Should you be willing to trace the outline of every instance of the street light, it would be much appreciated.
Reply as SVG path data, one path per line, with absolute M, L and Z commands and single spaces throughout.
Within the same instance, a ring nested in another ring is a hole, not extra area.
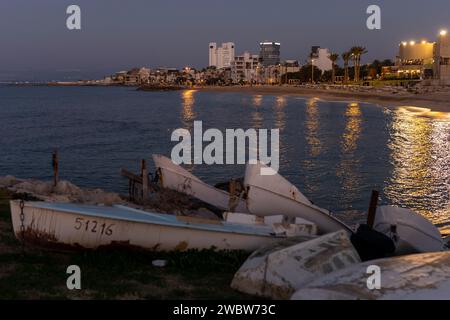
M 311 59 L 311 67 L 312 65 L 311 69 L 312 73 L 311 78 L 311 82 L 313 85 L 314 81 L 314 59 Z
M 446 36 L 447 34 L 447 30 L 441 30 L 440 33 L 441 36 Z

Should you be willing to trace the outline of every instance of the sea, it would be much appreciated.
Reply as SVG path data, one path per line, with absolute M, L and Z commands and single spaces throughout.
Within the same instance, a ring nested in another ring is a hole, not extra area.
M 60 177 L 83 187 L 99 188 L 127 194 L 128 181 L 119 174 L 122 167 L 138 173 L 141 159 L 146 159 L 152 171 L 151 155 L 156 153 L 169 156 L 177 142 L 171 140 L 172 132 L 180 127 L 192 131 L 194 121 L 202 121 L 203 129 L 216 128 L 223 132 L 227 129 L 279 129 L 280 167 L 279 172 L 317 205 L 330 210 L 345 221 L 364 222 L 372 189 L 380 192 L 380 204 L 395 205 L 409 208 L 427 217 L 444 232 L 450 232 L 450 120 L 436 112 L 428 113 L 410 106 L 387 107 L 355 101 L 339 102 L 285 95 L 266 95 L 230 92 L 205 92 L 194 90 L 163 92 L 142 92 L 130 87 L 61 87 L 4 85 L 0 86 L 0 176 L 11 175 L 21 178 L 52 179 L 52 152 L 58 149 Z M 231 165 L 186 165 L 188 170 L 210 184 L 244 176 L 245 164 Z

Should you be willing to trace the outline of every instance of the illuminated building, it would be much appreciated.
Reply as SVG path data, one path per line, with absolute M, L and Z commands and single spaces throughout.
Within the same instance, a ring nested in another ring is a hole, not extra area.
M 280 48 L 281 44 L 277 42 L 273 42 L 265 41 L 260 43 L 260 54 L 261 62 L 264 67 L 267 67 L 273 65 L 278 65 L 280 62 Z
M 209 66 L 214 66 L 218 69 L 226 68 L 231 66 L 231 62 L 234 60 L 235 54 L 235 46 L 233 42 L 222 43 L 218 48 L 216 43 L 209 43 Z

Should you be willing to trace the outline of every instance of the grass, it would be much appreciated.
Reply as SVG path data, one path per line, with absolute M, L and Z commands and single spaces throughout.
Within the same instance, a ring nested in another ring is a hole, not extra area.
M 161 252 L 131 251 L 116 249 L 69 252 L 55 252 L 22 245 L 13 234 L 10 216 L 9 202 L 11 198 L 23 197 L 23 195 L 16 195 L 4 190 L 0 190 L 0 299 L 249 299 L 253 297 L 234 292 L 229 286 L 235 272 L 249 254 L 239 251 L 191 250 L 184 252 Z M 78 265 L 81 270 L 81 290 L 69 290 L 66 286 L 67 275 L 66 270 L 69 265 Z M 154 259 L 167 259 L 167 266 L 162 268 L 151 266 Z

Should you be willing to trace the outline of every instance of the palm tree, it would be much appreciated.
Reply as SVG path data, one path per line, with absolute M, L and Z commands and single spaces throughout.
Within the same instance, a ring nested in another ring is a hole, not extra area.
M 351 55 L 352 53 L 353 62 L 355 69 L 355 76 L 354 78 L 355 82 L 359 82 L 360 78 L 360 66 L 361 56 L 366 53 L 367 53 L 367 51 L 365 47 L 361 47 L 355 46 L 350 49 Z
M 336 63 L 339 58 L 339 55 L 335 53 L 330 53 L 329 56 L 328 56 L 332 63 L 332 83 L 335 83 L 335 69 Z
M 351 52 L 343 52 L 341 56 L 344 62 L 344 82 L 346 85 L 349 79 L 349 61 L 351 60 L 352 56 Z

